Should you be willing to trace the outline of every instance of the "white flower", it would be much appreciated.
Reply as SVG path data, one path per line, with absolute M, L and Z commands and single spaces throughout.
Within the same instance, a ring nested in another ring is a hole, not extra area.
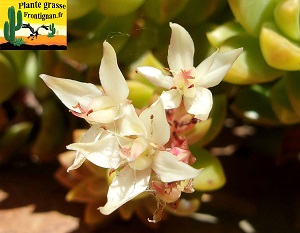
M 138 135 L 144 135 L 144 129 L 138 124 L 142 124 L 139 119 L 135 112 L 134 107 L 130 104 L 123 106 L 123 117 L 117 119 L 114 123 L 102 125 L 98 124 L 95 124 L 90 127 L 84 135 L 79 143 L 74 143 L 67 146 L 67 149 L 72 150 L 77 150 L 76 157 L 72 165 L 68 169 L 68 171 L 75 169 L 81 166 L 86 159 L 98 166 L 105 168 L 109 168 L 116 169 L 123 163 L 123 159 L 120 157 L 120 153 L 119 142 L 123 136 Z
M 200 170 L 195 169 L 185 163 L 178 161 L 176 156 L 164 150 L 163 146 L 167 143 L 170 137 L 170 129 L 161 100 L 159 100 L 149 108 L 144 110 L 138 117 L 134 111 L 128 107 L 128 110 L 124 116 L 126 120 L 123 122 L 128 126 L 122 128 L 122 134 L 128 136 L 122 136 L 117 133 L 107 132 L 97 129 L 90 129 L 88 142 L 75 143 L 68 146 L 68 149 L 77 150 L 77 154 L 87 159 L 97 165 L 106 168 L 119 169 L 109 188 L 107 196 L 107 202 L 104 206 L 99 208 L 102 213 L 108 215 L 125 203 L 143 192 L 148 188 L 151 174 L 154 172 L 162 182 L 170 182 L 190 179 L 196 177 L 200 172 Z M 130 134 L 135 131 L 139 134 Z M 90 136 L 94 134 L 100 136 Z
M 189 34 L 184 28 L 179 25 L 174 23 L 169 23 L 172 30 L 171 40 L 168 51 L 168 63 L 172 76 L 165 75 L 159 70 L 155 68 L 146 66 L 137 68 L 137 71 L 144 76 L 155 85 L 168 89 L 168 91 L 164 91 L 161 96 L 165 109 L 170 109 L 177 108 L 183 99 L 185 107 L 188 113 L 195 115 L 195 117 L 201 120 L 206 120 L 208 117 L 212 107 L 212 93 L 208 88 L 218 85 L 222 80 L 234 62 L 243 50 L 242 48 L 237 49 L 226 52 L 219 52 L 218 50 L 196 67 L 193 66 L 194 44 Z
M 122 107 L 126 104 L 129 91 L 127 84 L 118 66 L 115 52 L 112 46 L 107 42 L 103 42 L 103 56 L 100 67 L 99 74 L 102 87 L 104 91 L 100 90 L 99 88 L 92 84 L 79 82 L 74 80 L 58 78 L 43 74 L 39 75 L 45 82 L 48 87 L 51 88 L 60 99 L 70 110 L 76 116 L 84 118 L 90 123 L 110 123 L 122 116 Z

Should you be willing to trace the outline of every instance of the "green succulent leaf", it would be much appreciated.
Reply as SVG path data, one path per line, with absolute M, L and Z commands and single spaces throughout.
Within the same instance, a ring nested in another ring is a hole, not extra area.
M 146 22 L 141 22 L 140 25 L 136 25 L 134 30 L 128 35 L 128 39 L 125 44 L 119 52 L 118 55 L 118 60 L 124 64 L 125 65 L 130 65 L 144 55 L 146 51 L 154 47 L 157 43 L 160 35 L 159 32 L 159 27 L 155 24 L 154 23 L 149 21 L 144 21 Z
M 21 122 L 13 125 L 4 130 L 1 135 L 0 140 L 0 164 L 5 162 L 11 158 L 11 156 L 12 156 L 19 152 L 28 142 L 29 137 L 32 130 L 33 124 L 30 122 Z
M 207 33 L 207 38 L 212 46 L 214 47 L 218 47 L 222 45 L 223 42 L 232 37 L 240 34 L 245 32 L 241 25 L 235 21 L 231 21 L 226 23 L 225 23 L 215 28 Z
M 151 87 L 141 82 L 133 80 L 128 80 L 127 83 L 128 86 L 130 91 L 129 94 L 128 99 L 132 100 L 132 104 L 137 108 L 141 109 L 145 107 L 149 106 L 151 97 L 153 96 L 154 88 Z
M 68 0 L 67 12 L 68 16 L 68 20 L 72 20 L 77 19 L 87 14 L 95 8 L 97 7 L 97 0 L 91 0 L 87 1 L 83 0 Z
M 145 1 L 146 0 L 121 0 L 123 1 L 117 0 L 98 0 L 99 7 L 99 11 L 104 15 L 109 16 L 121 16 L 129 14 L 137 10 Z
M 244 49 L 242 53 L 235 62 L 225 77 L 224 81 L 235 84 L 253 84 L 269 82 L 277 78 L 283 74 L 283 71 L 274 69 L 267 64 L 264 59 L 260 50 L 259 44 L 257 39 L 245 34 L 241 34 L 236 36 L 232 37 L 225 41 L 220 47 L 220 51 L 225 51 L 241 47 Z
M 244 28 L 247 32 L 253 36 L 258 37 L 259 35 L 262 24 L 265 22 L 273 19 L 273 12 L 276 4 L 278 0 L 250 0 L 252 1 L 246 0 L 228 0 L 228 2 L 233 13 L 237 19 L 237 20 Z
M 288 72 L 286 76 L 286 91 L 292 107 L 293 107 L 294 112 L 300 117 L 300 72 Z
M 274 68 L 289 71 L 293 71 L 300 70 L 300 43 L 297 43 L 285 37 L 279 30 L 274 23 L 269 22 L 264 24 L 261 31 L 259 39 L 260 41 L 260 45 L 262 53 L 267 63 Z
M 277 25 L 281 31 L 291 39 L 294 40 L 300 40 L 300 24 L 299 20 L 300 12 L 300 2 L 297 0 L 280 0 L 276 6 L 274 12 L 274 18 Z
M 295 112 L 292 106 L 287 93 L 286 88 L 286 78 L 281 78 L 272 88 L 270 94 L 270 98 L 272 107 L 278 119 L 284 124 L 291 124 L 298 123 L 300 122 L 300 118 Z
M 106 196 L 107 191 L 107 187 L 108 187 L 106 179 L 101 177 L 93 176 L 95 177 L 88 177 L 81 182 L 68 192 L 66 198 L 67 201 L 86 202 L 97 202 L 101 197 Z
M 281 125 L 277 118 L 272 109 L 269 95 L 270 89 L 269 85 L 265 85 L 257 84 L 252 86 L 240 89 L 236 94 L 235 98 L 233 102 L 230 106 L 230 108 L 237 116 L 255 124 L 267 126 L 276 126 Z
M 211 16 L 217 11 L 222 8 L 223 8 L 227 1 L 223 0 L 200 0 L 202 1 L 196 0 L 189 0 L 184 7 L 184 8 L 180 14 L 176 18 L 176 22 L 183 25 L 195 25 L 206 20 Z
M 15 71 L 14 72 L 14 68 L 12 64 L 4 54 L 0 53 L 0 69 L 1 73 L 0 82 L 0 103 L 1 103 L 10 98 L 19 86 L 18 78 Z
M 68 35 L 74 36 L 78 39 L 81 38 L 85 38 L 89 35 L 94 34 L 97 28 L 103 21 L 106 17 L 102 15 L 99 11 L 95 10 L 92 10 L 92 11 L 79 18 L 74 19 L 70 20 L 68 17 Z
M 189 1 L 187 0 L 150 0 L 146 1 L 143 7 L 144 13 L 145 11 L 145 16 L 149 18 L 157 23 L 161 24 L 166 23 L 170 21 L 176 17 L 183 9 L 187 3 Z
M 59 108 L 56 101 L 50 99 L 42 104 L 43 110 L 41 126 L 36 139 L 34 142 L 32 149 L 32 153 L 40 160 L 44 162 L 53 160 L 58 152 L 64 144 L 64 140 L 66 136 L 66 126 L 65 117 L 63 113 Z M 54 126 L 55 123 L 55 128 Z
M 102 57 L 102 44 L 106 39 L 113 47 L 117 53 L 124 45 L 129 38 L 135 17 L 134 13 L 129 15 L 123 16 L 115 18 L 108 17 L 104 18 L 98 26 L 94 30 L 90 37 L 74 41 L 68 44 L 68 49 L 63 51 L 62 50 L 62 55 L 70 59 L 75 60 L 78 62 L 86 64 L 91 66 L 95 65 L 99 65 Z
M 196 146 L 191 146 L 190 149 L 195 157 L 197 158 L 197 160 L 193 165 L 193 167 L 198 168 L 203 168 L 203 170 L 198 176 L 194 178 L 193 185 L 193 186 L 195 190 L 204 192 L 208 191 L 212 191 L 220 188 L 225 184 L 226 180 L 222 165 L 221 164 L 217 157 L 213 156 L 212 154 L 198 146 L 194 145 Z

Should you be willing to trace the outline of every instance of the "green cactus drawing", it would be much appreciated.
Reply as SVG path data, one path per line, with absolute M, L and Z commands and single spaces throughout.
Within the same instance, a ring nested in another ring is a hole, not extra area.
M 49 25 L 49 29 L 52 31 L 48 33 L 48 37 L 54 37 L 56 30 L 55 26 L 54 28 L 54 23 L 53 23 Z
M 4 26 L 4 38 L 12 44 L 14 44 L 15 40 L 16 40 L 15 35 L 15 31 L 19 30 L 22 26 L 22 12 L 19 10 L 18 9 L 17 16 L 17 25 L 15 25 L 15 11 L 14 6 L 12 6 L 8 8 L 8 16 L 9 22 L 7 21 L 5 21 Z

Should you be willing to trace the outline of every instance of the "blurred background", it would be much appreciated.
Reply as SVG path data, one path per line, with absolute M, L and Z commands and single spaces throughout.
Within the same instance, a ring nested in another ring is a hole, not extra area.
M 0 232 L 7 233 L 22 232 L 53 232 L 58 233 L 75 232 L 168 232 L 195 231 L 209 233 L 225 232 L 230 233 L 292 233 L 300 232 L 300 93 L 300 29 L 299 25 L 300 5 L 299 0 L 188 0 L 68 0 L 68 49 L 60 51 L 51 50 L 29 51 L 0 51 Z M 243 47 L 244 51 L 235 63 L 220 85 L 211 89 L 214 96 L 214 106 L 208 121 L 200 122 L 194 130 L 186 135 L 192 151 L 200 165 L 206 169 L 191 198 L 197 201 L 199 207 L 195 215 L 185 215 L 167 209 L 160 224 L 151 224 L 147 222 L 156 206 L 155 199 L 151 197 L 134 200 L 110 216 L 102 216 L 96 209 L 105 202 L 108 181 L 106 172 L 87 162 L 77 170 L 66 173 L 67 168 L 73 161 L 75 155 L 65 149 L 66 145 L 79 140 L 88 125 L 85 121 L 72 115 L 38 76 L 42 73 L 62 78 L 66 78 L 100 85 L 98 72 L 102 54 L 102 44 L 105 39 L 116 49 L 119 66 L 127 80 L 131 93 L 129 97 L 137 108 L 146 108 L 160 91 L 134 72 L 138 65 L 150 65 L 159 68 L 167 67 L 167 52 L 171 33 L 169 22 L 179 23 L 189 32 L 195 43 L 195 66 L 218 48 L 222 51 Z M 215 186 L 206 185 L 211 178 Z

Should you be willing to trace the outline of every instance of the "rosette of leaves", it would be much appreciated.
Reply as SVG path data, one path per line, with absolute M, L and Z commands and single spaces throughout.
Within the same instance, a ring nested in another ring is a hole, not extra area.
M 298 98 L 296 92 L 300 87 L 297 81 L 297 76 L 300 69 L 299 61 L 300 57 L 299 17 L 300 13 L 300 5 L 299 1 L 289 0 L 256 0 L 252 1 L 240 0 L 229 0 L 229 5 L 236 20 L 228 22 L 216 27 L 207 33 L 207 38 L 212 46 L 225 50 L 238 46 L 243 47 L 244 51 L 223 80 L 232 84 L 245 85 L 253 85 L 247 87 L 239 88 L 231 107 L 235 114 L 253 123 L 266 125 L 294 124 L 299 122 L 299 112 L 294 100 Z
M 260 48 L 264 58 L 270 66 L 276 69 L 288 71 L 293 71 L 300 70 L 299 60 L 300 38 L 299 16 L 300 12 L 300 3 L 296 0 L 282 0 L 244 1 L 228 0 L 233 13 L 246 32 L 259 39 Z

